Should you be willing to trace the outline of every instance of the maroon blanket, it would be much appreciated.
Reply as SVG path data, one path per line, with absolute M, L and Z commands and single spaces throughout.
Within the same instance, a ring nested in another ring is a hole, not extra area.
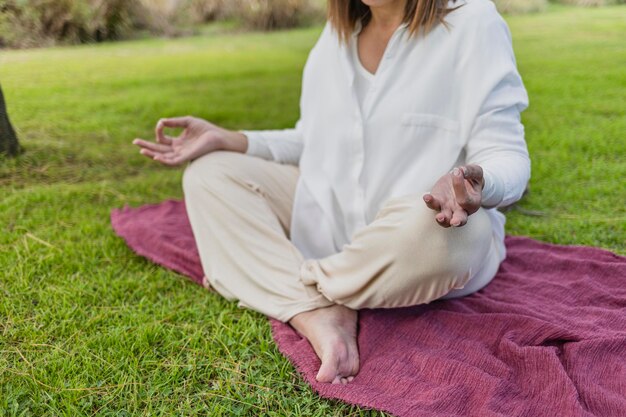
M 399 416 L 443 417 L 460 416 L 525 416 L 570 417 L 585 416 L 626 417 L 626 258 L 595 248 L 551 245 L 520 237 L 507 237 L 508 256 L 495 279 L 488 287 L 466 298 L 403 309 L 361 311 L 359 325 L 361 371 L 348 386 L 317 383 L 314 378 L 320 363 L 311 347 L 287 325 L 271 320 L 273 335 L 279 347 L 320 395 L 386 411 Z M 200 283 L 203 274 L 183 202 L 167 201 L 161 204 L 113 211 L 111 217 L 113 227 L 135 252 Z

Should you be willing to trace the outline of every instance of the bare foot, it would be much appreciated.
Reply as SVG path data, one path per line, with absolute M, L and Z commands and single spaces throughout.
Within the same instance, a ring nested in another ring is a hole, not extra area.
M 322 382 L 341 383 L 345 384 L 351 381 L 359 370 L 359 357 L 357 343 L 357 324 L 358 312 L 337 304 L 332 306 L 305 312 L 296 315 L 290 321 L 291 325 L 310 342 L 322 363 L 315 380 Z

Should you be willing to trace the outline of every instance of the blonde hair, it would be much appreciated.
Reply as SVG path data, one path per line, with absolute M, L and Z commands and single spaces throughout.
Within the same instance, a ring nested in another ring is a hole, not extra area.
M 451 8 L 447 7 L 448 0 L 407 0 L 405 8 L 405 12 L 403 23 L 408 23 L 408 27 L 410 35 L 416 35 L 420 33 L 426 34 L 435 26 L 440 23 L 446 25 L 445 18 L 447 14 L 457 9 L 462 6 Z M 345 42 L 349 40 L 350 35 L 355 29 L 357 21 L 361 21 L 363 27 L 370 21 L 371 15 L 369 7 L 360 0 L 328 0 L 327 18 L 331 24 L 338 33 L 341 40 Z

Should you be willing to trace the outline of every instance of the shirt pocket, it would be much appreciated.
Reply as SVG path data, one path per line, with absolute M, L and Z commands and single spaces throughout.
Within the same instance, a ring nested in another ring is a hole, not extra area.
M 401 113 L 401 135 L 412 144 L 411 147 L 435 158 L 441 158 L 442 153 L 446 155 L 443 159 L 450 158 L 453 163 L 463 147 L 463 141 L 460 134 L 460 123 L 456 120 L 435 114 L 408 112 Z

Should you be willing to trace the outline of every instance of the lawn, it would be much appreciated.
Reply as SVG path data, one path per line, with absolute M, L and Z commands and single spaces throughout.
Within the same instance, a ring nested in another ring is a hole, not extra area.
M 111 208 L 182 197 L 180 169 L 163 168 L 140 156 L 130 142 L 136 136 L 149 138 L 158 117 L 192 114 L 231 128 L 275 128 L 292 126 L 297 119 L 301 73 L 307 54 L 320 32 L 319 27 L 266 34 L 230 34 L 167 40 L 156 39 L 55 49 L 0 52 L 0 81 L 26 153 L 15 160 L 0 161 L 0 416 L 85 416 L 222 415 L 367 416 L 384 414 L 318 398 L 274 346 L 267 321 L 262 315 L 236 307 L 192 283 L 133 254 L 108 226 Z M 531 106 L 523 115 L 533 166 L 530 192 L 517 209 L 508 213 L 507 233 L 556 243 L 594 245 L 626 255 L 626 6 L 591 9 L 552 7 L 547 13 L 509 18 L 519 67 L 530 95 Z

